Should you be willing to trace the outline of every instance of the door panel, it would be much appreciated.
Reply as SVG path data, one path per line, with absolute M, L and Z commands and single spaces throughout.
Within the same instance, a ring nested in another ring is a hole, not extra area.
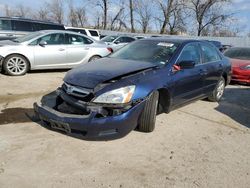
M 172 75 L 174 85 L 173 100 L 173 106 L 178 106 L 189 102 L 202 96 L 203 94 L 203 80 L 204 82 L 203 68 L 201 64 L 201 58 L 200 49 L 198 45 L 198 43 L 191 43 L 184 47 L 177 62 L 177 66 L 180 61 L 194 61 L 196 65 L 192 68 L 187 69 L 183 69 L 179 71 L 173 72 Z
M 81 63 L 88 58 L 88 56 L 90 49 L 90 44 L 94 42 L 92 41 L 86 37 L 78 35 L 71 34 L 67 34 L 66 36 L 67 44 L 66 51 L 67 49 L 67 62 L 69 66 L 73 66 Z
M 219 55 L 215 47 L 209 45 L 204 43 L 201 44 L 201 49 L 203 57 L 203 67 L 205 74 L 206 72 L 204 79 L 204 93 L 211 93 L 214 89 L 219 79 L 222 74 L 223 69 L 221 57 Z
M 64 34 L 58 33 L 52 33 L 54 34 L 49 34 L 40 38 L 35 41 L 32 42 L 33 45 L 34 57 L 35 64 L 37 68 L 65 68 L 67 63 L 66 56 L 66 52 L 65 39 Z M 45 45 L 39 45 L 41 41 L 45 42 L 47 44 Z
M 66 62 L 66 47 L 63 45 L 47 45 L 43 47 L 39 45 L 37 45 L 33 47 L 34 55 L 34 59 L 36 67 L 44 67 L 42 68 L 56 67 L 61 68 L 65 66 Z

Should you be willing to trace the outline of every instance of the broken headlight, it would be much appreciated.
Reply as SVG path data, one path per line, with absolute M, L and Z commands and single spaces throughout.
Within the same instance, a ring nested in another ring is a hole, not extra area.
M 128 86 L 117 89 L 111 91 L 105 92 L 107 93 L 102 94 L 93 100 L 94 103 L 100 103 L 117 104 L 122 104 L 130 102 L 134 93 L 135 89 L 135 87 L 133 84 L 132 86 Z

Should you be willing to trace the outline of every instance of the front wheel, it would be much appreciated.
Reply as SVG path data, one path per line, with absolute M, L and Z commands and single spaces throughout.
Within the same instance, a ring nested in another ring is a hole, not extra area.
M 142 132 L 151 132 L 153 131 L 155 127 L 155 123 L 157 111 L 159 95 L 159 93 L 160 92 L 156 91 L 152 93 L 146 102 L 146 103 L 140 118 L 139 121 L 138 126 L 138 130 Z
M 3 68 L 6 73 L 7 74 L 13 76 L 18 76 L 23 75 L 27 72 L 29 68 L 29 64 L 27 60 L 27 59 L 20 55 L 14 54 L 16 55 L 11 55 L 7 57 L 4 61 L 3 66 Z
M 220 101 L 221 97 L 222 98 L 225 88 L 225 79 L 222 77 L 221 77 L 216 86 L 213 92 L 208 98 L 208 100 L 213 101 L 211 102 L 216 102 Z

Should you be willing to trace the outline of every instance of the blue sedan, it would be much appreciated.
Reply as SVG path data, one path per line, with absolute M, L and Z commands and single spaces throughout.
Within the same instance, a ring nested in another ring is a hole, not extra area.
M 207 98 L 211 101 L 218 102 L 222 97 L 226 85 L 230 82 L 231 76 L 231 66 L 227 58 L 222 55 L 216 47 L 205 41 L 158 38 L 154 38 L 135 41 L 108 57 L 96 60 L 87 64 L 81 65 L 69 71 L 65 76 L 63 85 L 53 92 L 43 97 L 39 104 L 35 103 L 34 108 L 37 115 L 44 123 L 55 129 L 62 130 L 72 135 L 76 134 L 91 140 L 102 140 L 118 138 L 125 136 L 131 131 L 135 129 L 144 132 L 150 132 L 154 130 L 155 126 L 156 115 L 162 113 L 167 113 L 173 110 L 196 100 Z

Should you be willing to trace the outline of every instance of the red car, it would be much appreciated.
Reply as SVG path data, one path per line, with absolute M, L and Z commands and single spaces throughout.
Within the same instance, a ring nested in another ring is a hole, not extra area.
M 232 81 L 233 81 L 250 84 L 250 48 L 246 48 L 234 47 L 235 48 L 231 48 L 225 51 L 224 55 L 230 58 L 230 59 L 232 66 Z

